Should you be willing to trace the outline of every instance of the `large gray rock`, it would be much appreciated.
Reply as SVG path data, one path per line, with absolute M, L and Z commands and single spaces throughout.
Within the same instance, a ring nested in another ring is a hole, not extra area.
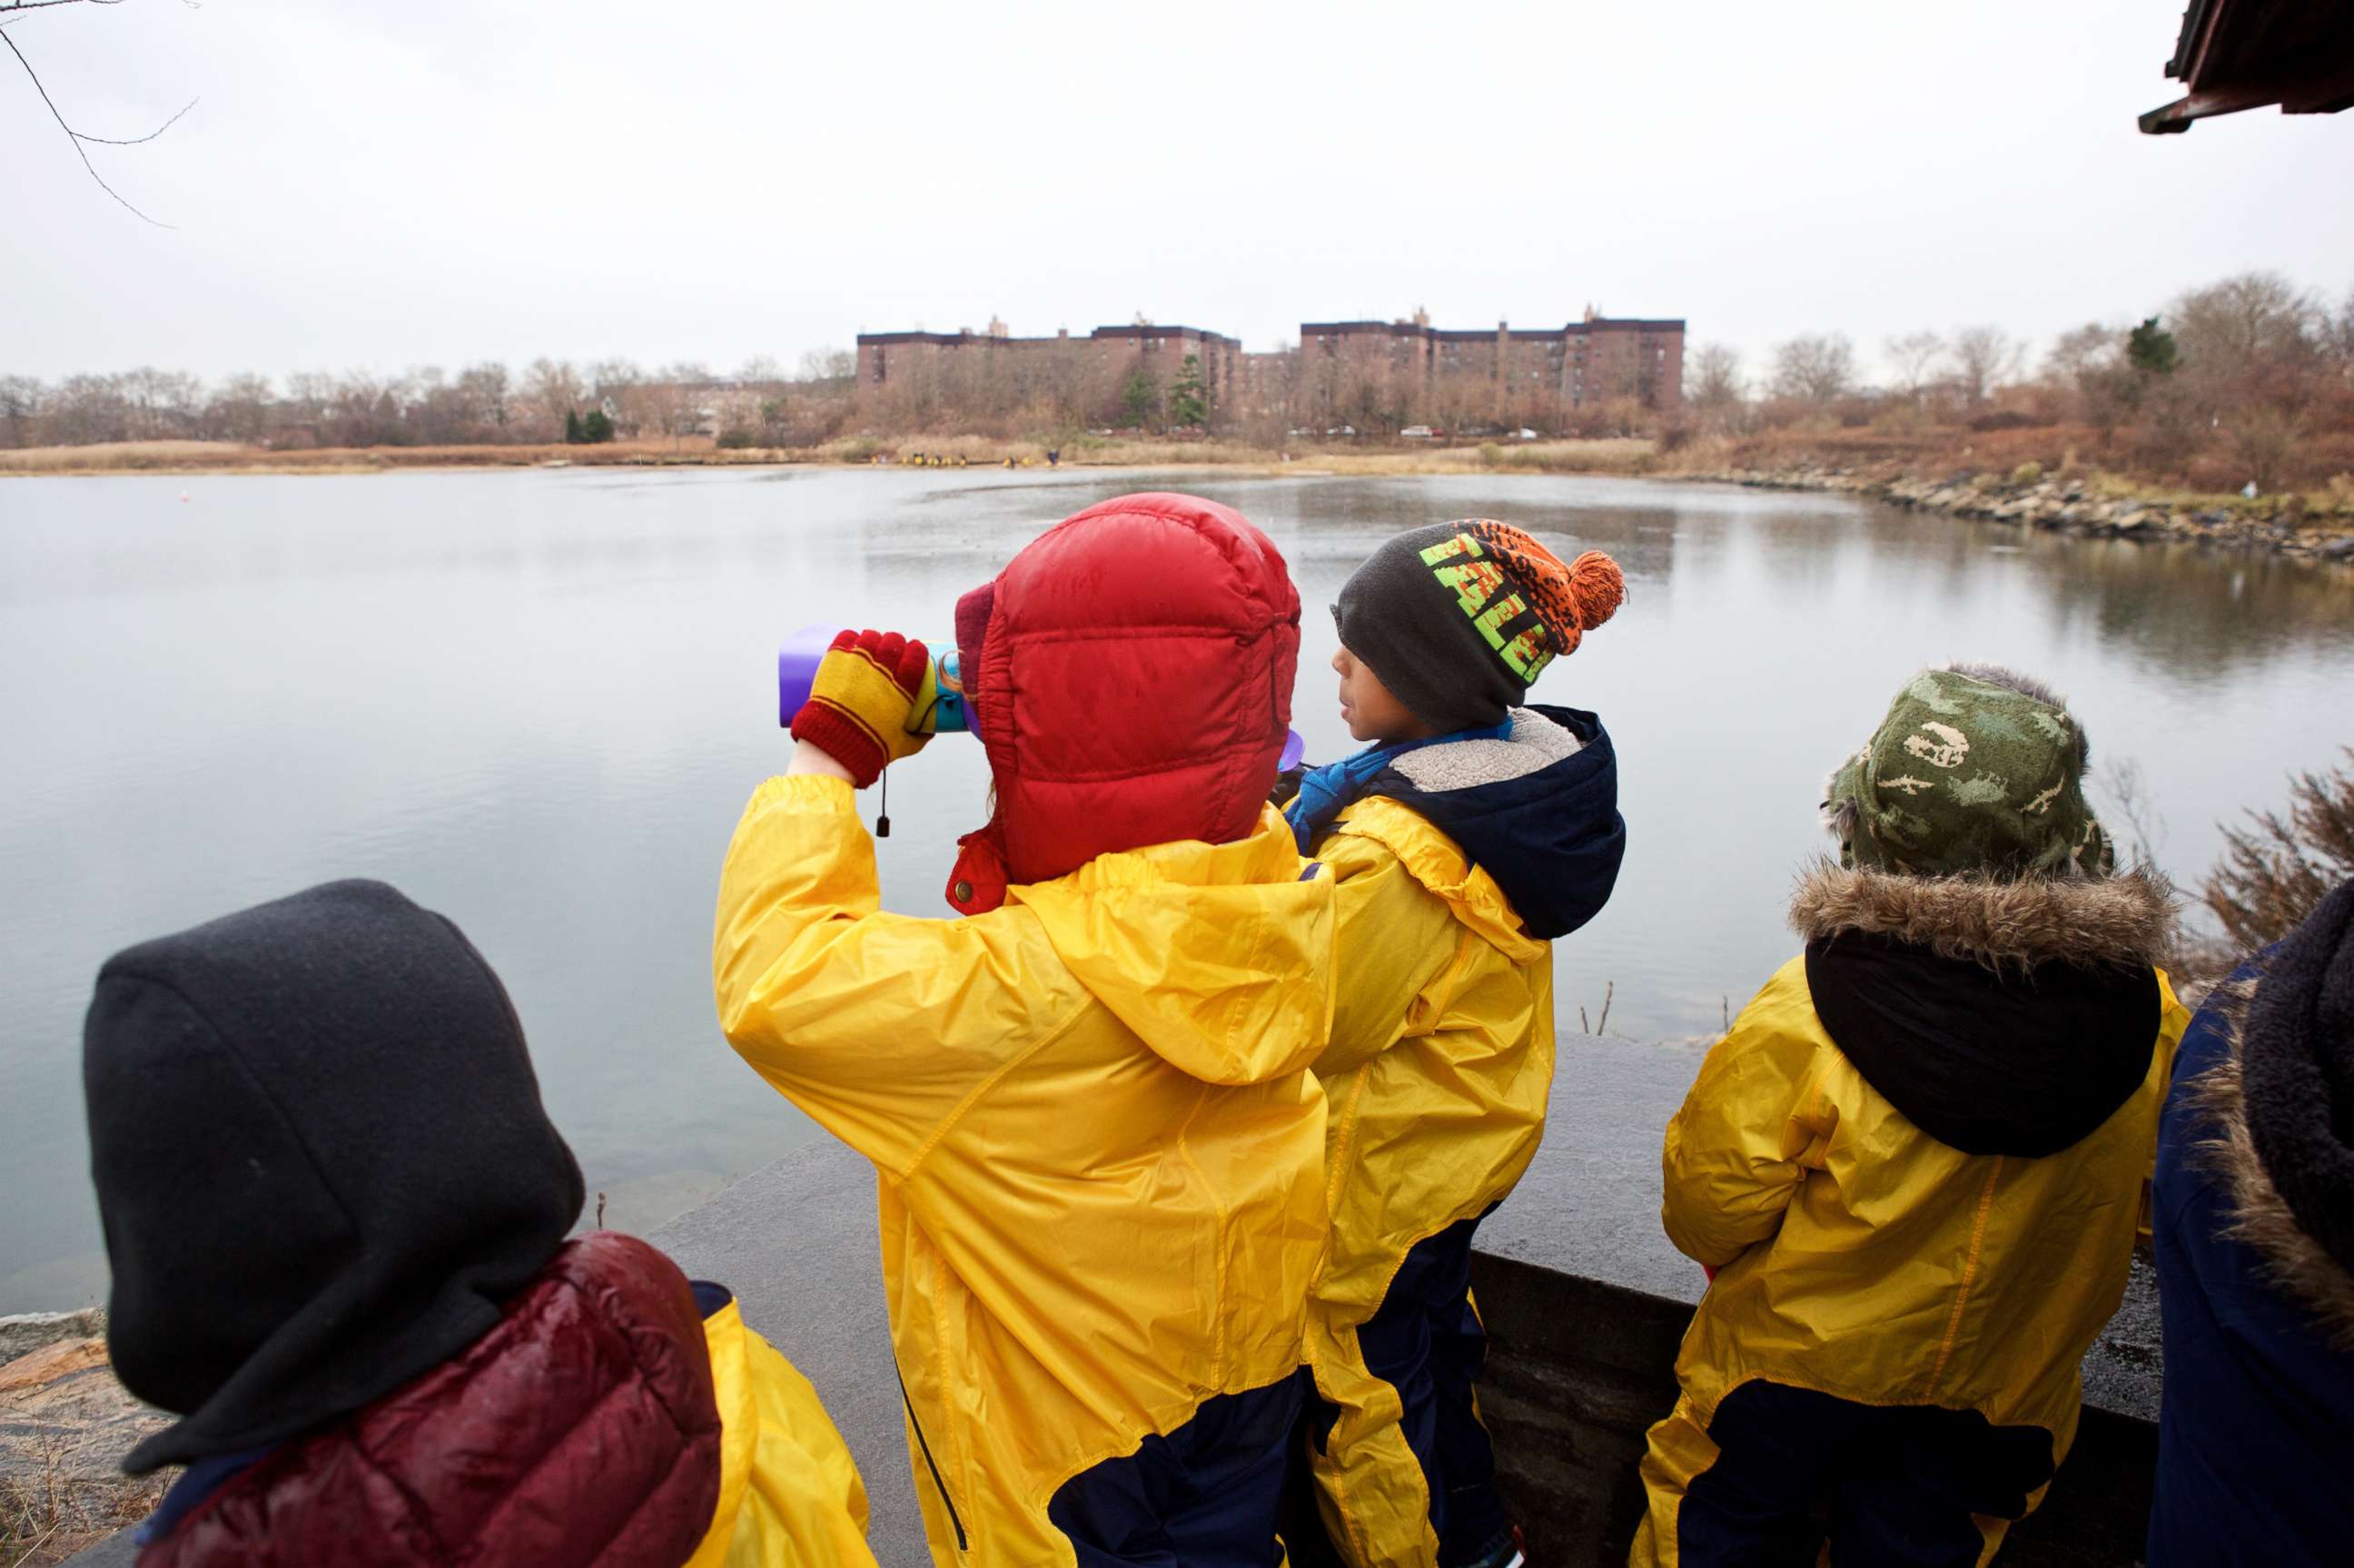
M 75 1311 L 30 1313 L 0 1317 L 0 1366 L 29 1352 L 62 1340 L 102 1337 L 105 1331 L 105 1316 L 102 1308 L 90 1308 Z
M 0 1480 L 15 1510 L 29 1516 L 30 1534 L 46 1542 L 38 1554 L 26 1560 L 36 1566 L 56 1562 L 68 1551 L 142 1520 L 152 1508 L 165 1481 L 162 1477 L 126 1477 L 119 1467 L 120 1457 L 138 1441 L 164 1425 L 169 1418 L 141 1404 L 113 1377 L 102 1337 L 56 1338 L 0 1365 Z M 15 1556 L 0 1552 L 0 1561 L 15 1562 Z

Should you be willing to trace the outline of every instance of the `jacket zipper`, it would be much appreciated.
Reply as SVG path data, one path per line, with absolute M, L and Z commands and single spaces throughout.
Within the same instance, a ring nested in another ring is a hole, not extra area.
M 958 1550 L 960 1553 L 969 1550 L 968 1539 L 952 1498 L 931 1452 L 901 1375 L 898 1380 L 911 1428 L 915 1432 L 920 1451 L 949 1516 L 955 1533 Z

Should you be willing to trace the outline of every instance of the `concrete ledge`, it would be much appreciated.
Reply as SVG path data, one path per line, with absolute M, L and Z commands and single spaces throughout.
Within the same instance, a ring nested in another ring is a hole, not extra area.
M 1660 1136 L 1697 1071 L 1704 1042 L 1663 1044 L 1567 1035 L 1560 1043 L 1546 1142 L 1513 1195 L 1479 1229 L 1473 1282 L 1493 1343 L 1479 1398 L 1497 1441 L 1500 1478 L 1509 1503 L 1550 1563 L 1621 1563 L 1643 1507 L 1638 1467 L 1646 1429 L 1674 1404 L 1673 1359 L 1706 1277 L 1668 1242 L 1659 1222 Z M 2011 1535 L 1999 1560 L 2003 1566 L 2138 1562 L 2150 1501 L 2161 1369 L 2155 1274 L 2137 1259 L 2124 1305 L 2083 1362 L 2085 1407 L 2076 1443 L 2039 1511 Z
M 1480 1390 L 1481 1412 L 1495 1436 L 1500 1483 L 1513 1517 L 1543 1549 L 1547 1564 L 1620 1563 L 1645 1507 L 1638 1470 L 1648 1426 L 1669 1412 L 1677 1395 L 1671 1366 L 1691 1309 L 1683 1303 L 1483 1254 L 1474 1257 L 1474 1286 L 1492 1343 Z M 2155 1426 L 2146 1420 L 2097 1406 L 2088 1398 L 2074 1446 L 2039 1510 L 2011 1533 L 1999 1560 L 2001 1568 L 2132 1563 L 2142 1555 L 2158 1444 Z
M 906 1439 L 901 1390 L 889 1337 L 876 1228 L 876 1171 L 864 1158 L 828 1139 L 779 1160 L 652 1233 L 648 1239 L 673 1257 L 690 1277 L 717 1281 L 736 1292 L 747 1322 L 770 1340 L 811 1383 L 852 1451 L 868 1492 L 871 1512 L 870 1542 L 883 1568 L 912 1568 L 928 1562 Z
M 1698 1048 L 1568 1036 L 1562 1041 L 1547 1142 L 1515 1193 L 1481 1228 L 1473 1281 L 1494 1342 L 1481 1392 L 1508 1501 L 1551 1567 L 1621 1562 L 1643 1503 L 1637 1470 L 1646 1428 L 1674 1403 L 1673 1359 L 1704 1277 L 1668 1244 L 1658 1224 L 1659 1136 L 1698 1066 Z M 745 1316 L 810 1378 L 856 1458 L 871 1499 L 873 1546 L 884 1568 L 917 1568 L 927 1562 L 881 1283 L 872 1165 L 829 1140 L 779 1160 L 650 1234 L 692 1277 L 723 1282 L 740 1298 Z M 2159 1379 L 2156 1298 L 2149 1272 L 2138 1266 L 2126 1303 L 2085 1361 L 2086 1407 L 2077 1443 L 2042 1506 L 2004 1549 L 2004 1568 L 2137 1562 L 2147 1516 Z M 127 1563 L 126 1535 L 73 1559 L 78 1568 Z
M 1674 1403 L 1673 1358 L 1705 1277 L 1667 1242 L 1659 1225 L 1659 1138 L 1698 1066 L 1698 1048 L 1574 1036 L 1562 1040 L 1547 1141 L 1514 1195 L 1480 1228 L 1474 1282 L 1494 1343 L 1480 1397 L 1496 1438 L 1506 1498 L 1552 1565 L 1621 1562 L 1643 1502 L 1638 1470 L 1645 1430 Z M 830 1141 L 780 1160 L 652 1234 L 693 1276 L 726 1282 L 742 1297 L 747 1317 L 811 1378 L 856 1457 L 873 1500 L 875 1550 L 887 1568 L 926 1562 L 881 1288 L 870 1165 Z M 2158 1388 L 2158 1325 L 2153 1277 L 2137 1264 L 2126 1303 L 2085 1361 L 2086 1409 L 2077 1443 L 2041 1510 L 2015 1533 L 2001 1560 L 2007 1566 L 2137 1561 L 2148 1507 Z

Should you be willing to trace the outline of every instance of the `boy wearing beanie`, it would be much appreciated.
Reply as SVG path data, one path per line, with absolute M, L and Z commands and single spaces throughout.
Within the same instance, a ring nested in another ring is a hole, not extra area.
M 594 1230 L 567 1242 L 585 1196 L 579 1167 L 545 1112 L 515 1012 L 493 970 L 453 924 L 377 882 L 323 885 L 119 952 L 101 970 L 85 1027 L 84 1074 L 93 1175 L 112 1278 L 107 1327 L 113 1366 L 131 1393 L 182 1418 L 132 1450 L 125 1469 L 187 1467 L 140 1533 L 140 1568 L 557 1563 L 610 1568 L 870 1568 L 864 1493 L 852 1458 L 805 1378 L 753 1330 L 724 1287 L 688 1280 L 666 1255 L 631 1235 Z
M 1679 1404 L 1650 1433 L 1642 1468 L 1649 1502 L 1630 1560 L 1643 1565 L 1816 1561 L 1964 1566 L 1990 1560 L 2009 1525 L 2037 1505 L 2073 1440 L 2080 1405 L 2078 1362 L 2122 1298 L 2174 1050 L 2188 1019 L 2155 963 L 2173 924 L 2170 892 L 2153 873 L 2114 874 L 2111 846 L 2082 794 L 2087 743 L 2062 697 L 2040 683 L 1989 665 L 1925 670 L 1903 688 L 1872 738 L 1832 776 L 1822 811 L 1841 852 L 1802 875 L 1789 917 L 1807 946 L 1766 985 L 1709 1054 L 1665 1139 L 1663 1224 L 1677 1247 L 1712 1274 L 1678 1355 Z
M 1492 1453 L 1472 1399 L 1486 1342 L 1469 1289 L 1469 1246 L 1478 1222 L 1512 1190 L 1542 1139 L 1553 1065 L 1551 941 L 1585 925 L 1608 899 L 1624 850 L 1611 741 L 1593 713 L 1522 705 L 1529 684 L 1623 601 L 1623 578 L 1607 556 L 1590 552 L 1568 567 L 1524 532 L 1490 520 L 1465 520 L 1417 528 L 1386 542 L 1345 585 L 1335 608 L 1343 718 L 1366 751 L 1305 775 L 1287 813 L 1301 844 L 1337 882 L 1339 980 L 1330 1044 L 1314 1066 L 1330 1101 L 1326 1144 L 1332 1227 L 1329 1255 L 1310 1290 L 1309 1341 L 1320 1403 L 1309 1420 L 1306 1451 L 1329 1543 L 1353 1568 L 1500 1568 L 1522 1560 L 1494 1487 Z

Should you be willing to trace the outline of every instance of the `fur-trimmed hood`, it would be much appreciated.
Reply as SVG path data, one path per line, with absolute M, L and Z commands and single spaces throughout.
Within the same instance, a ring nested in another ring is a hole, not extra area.
M 2285 1179 L 2266 1127 L 2274 1111 L 2263 1059 L 2283 1044 L 2272 1024 L 2312 992 L 2296 983 L 2277 946 L 2246 962 L 2206 1000 L 2180 1039 L 2158 1139 L 2152 1189 L 2158 1285 L 2164 1306 L 2165 1439 L 2158 1455 L 2147 1559 L 2151 1568 L 2201 1568 L 2216 1563 L 2307 1563 L 2341 1561 L 2354 1534 L 2354 1262 L 2324 1244 L 2333 1217 L 2306 1185 Z M 2292 1096 L 2328 1128 L 2330 1094 Z M 2345 1038 L 2333 1027 L 2327 1038 L 2305 1041 L 2322 1057 Z M 2354 1180 L 2327 1185 L 2354 1203 Z
M 2069 1148 L 2101 1126 L 2147 1084 L 2164 1010 L 2155 961 L 2171 928 L 2175 907 L 2162 878 L 2144 872 L 2114 878 L 1923 878 L 1819 863 L 1804 873 L 1792 905 L 1791 923 L 1805 938 L 1809 1000 L 1827 1033 L 1875 1089 L 1926 1134 L 1967 1153 L 2040 1158 Z
M 2208 1005 L 2227 1009 L 2232 1037 L 2223 1061 L 2191 1081 L 2185 1091 L 2207 1134 L 2198 1145 L 2199 1156 L 2223 1187 L 2230 1218 L 2227 1234 L 2245 1243 L 2264 1262 L 2269 1282 L 2312 1310 L 2334 1348 L 2354 1352 L 2354 1277 L 2303 1229 L 2264 1168 L 2251 1131 L 2243 1075 L 2245 1017 L 2259 980 L 2250 976 L 2220 990 Z
M 2156 964 L 2171 939 L 2179 906 L 2163 874 L 2147 866 L 2105 878 L 2031 878 L 2017 880 L 1915 877 L 1867 869 L 1847 869 L 1825 856 L 1802 871 L 1789 910 L 1790 926 L 1809 944 L 1849 932 L 1885 937 L 1948 959 L 1967 959 L 1990 968 L 2028 968 L 2057 960 L 2080 967 Z

